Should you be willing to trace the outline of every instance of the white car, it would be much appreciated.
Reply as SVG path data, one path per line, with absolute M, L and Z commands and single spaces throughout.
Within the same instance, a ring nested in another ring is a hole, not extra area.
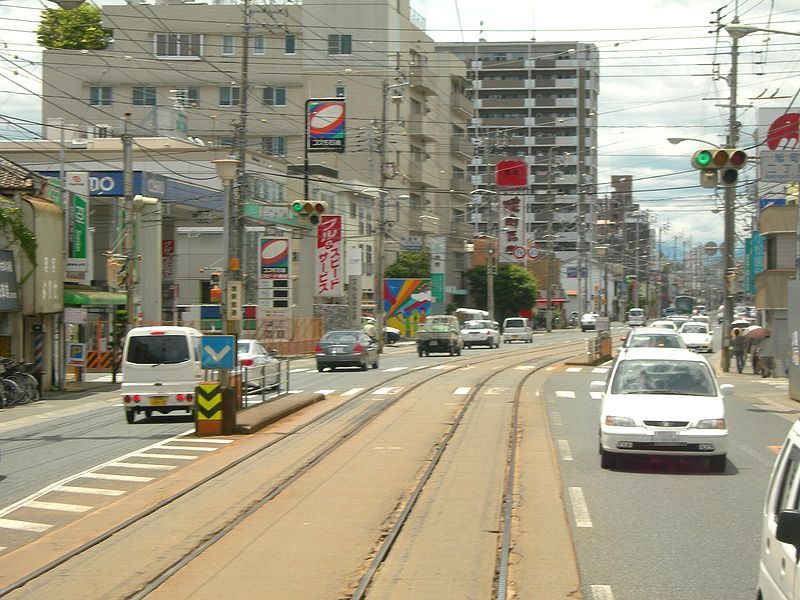
M 278 389 L 280 385 L 280 362 L 275 357 L 275 353 L 268 352 L 258 340 L 252 339 L 239 339 L 237 343 L 237 351 L 238 371 L 242 378 L 242 385 L 251 389 Z
M 666 319 L 662 320 L 656 320 L 647 325 L 652 328 L 659 328 L 670 329 L 676 332 L 678 329 L 674 320 L 670 319 Z
M 586 313 L 580 317 L 580 322 L 581 330 L 584 332 L 588 330 L 596 330 L 596 320 L 600 315 L 596 313 Z
M 602 468 L 608 469 L 616 467 L 618 457 L 624 454 L 709 457 L 711 471 L 725 472 L 728 443 L 728 433 L 723 397 L 733 392 L 733 384 L 720 385 L 708 361 L 700 355 L 687 349 L 645 348 L 629 348 L 618 357 L 608 381 L 592 381 L 591 390 L 602 392 L 599 441 Z
M 679 333 L 688 348 L 698 352 L 712 352 L 712 346 L 713 336 L 707 324 L 699 321 L 689 321 L 682 326 Z
M 477 345 L 484 345 L 493 348 L 499 347 L 500 343 L 500 334 L 495 322 L 488 320 L 470 320 L 463 323 L 461 331 L 464 347 L 466 348 Z

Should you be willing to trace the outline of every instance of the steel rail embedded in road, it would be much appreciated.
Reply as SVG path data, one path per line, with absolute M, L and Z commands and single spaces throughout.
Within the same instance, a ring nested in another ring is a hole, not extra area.
M 182 498 L 257 456 L 266 450 L 308 428 L 328 417 L 344 410 L 389 382 L 408 376 L 411 372 L 404 372 L 389 378 L 323 413 L 268 442 L 185 488 L 55 559 L 0 590 L 0 596 L 4 596 L 43 576 L 88 550 L 97 546 L 135 524 L 173 504 Z M 272 487 L 259 499 L 246 508 L 227 525 L 212 533 L 211 537 L 179 559 L 149 582 L 148 586 L 132 597 L 143 598 L 157 588 L 184 566 L 201 554 L 255 511 L 262 507 L 310 470 L 324 458 L 352 437 L 386 410 L 417 388 L 447 373 L 435 373 L 408 386 L 403 392 L 383 402 L 369 406 L 358 421 L 344 433 L 340 433 L 333 442 L 322 449 L 285 479 Z M 447 362 L 454 367 L 488 362 L 509 356 L 503 355 L 468 357 Z M 541 350 L 532 348 L 528 354 Z M 572 352 L 563 358 L 576 355 Z

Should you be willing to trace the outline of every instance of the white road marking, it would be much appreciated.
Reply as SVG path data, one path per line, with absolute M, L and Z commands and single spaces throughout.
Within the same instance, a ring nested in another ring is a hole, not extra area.
M 389 447 L 377 446 L 373 448 L 376 450 L 401 450 L 404 448 L 400 447 Z
M 43 532 L 52 527 L 53 525 L 7 519 L 0 519 L 0 528 L 34 532 Z
M 582 368 L 580 367 L 570 367 L 565 370 L 565 371 L 571 373 L 578 373 L 582 371 Z
M 586 504 L 582 488 L 578 487 L 570 487 L 568 490 L 573 513 L 575 519 L 576 527 L 584 527 L 582 528 L 592 527 L 592 522 L 590 518 L 588 508 Z
M 471 388 L 472 387 L 459 387 L 454 391 L 454 395 L 466 395 L 470 392 Z
M 558 398 L 575 398 L 576 396 L 575 392 L 573 391 L 556 391 L 554 395 Z
M 553 425 L 557 426 L 561 426 L 562 422 L 560 412 L 553 412 L 551 415 L 551 421 Z
M 401 371 L 409 369 L 409 367 L 407 366 L 401 366 L 399 367 L 395 367 L 384 369 L 384 372 L 392 372 Z
M 428 368 L 428 366 L 426 365 L 422 365 L 420 366 L 415 367 L 411 370 L 420 370 Z
M 603 396 L 603 392 L 593 391 L 589 393 L 590 397 L 595 400 L 602 400 Z
M 81 513 L 85 512 L 93 508 L 91 506 L 41 501 L 34 500 L 25 504 L 23 508 L 33 508 L 45 510 L 51 510 L 64 512 Z
M 591 600 L 614 600 L 614 596 L 610 585 L 590 585 L 591 596 Z
M 144 463 L 117 462 L 106 465 L 109 467 L 138 469 L 149 470 L 173 470 L 178 468 L 174 465 L 148 464 Z
M 333 394 L 336 390 L 337 389 L 325 389 L 321 390 L 315 390 L 314 394 L 315 393 L 319 393 L 325 395 L 329 395 Z
M 449 365 L 437 365 L 430 368 L 433 370 L 439 370 L 450 369 L 454 368 L 453 366 Z
M 91 488 L 74 486 L 64 485 L 54 487 L 52 491 L 58 491 L 71 493 L 93 495 L 116 496 L 123 495 L 126 491 L 101 488 Z
M 510 390 L 506 387 L 489 387 L 484 393 L 487 395 L 497 395 L 506 393 Z
M 180 445 L 163 445 L 158 448 L 163 449 L 172 449 L 184 451 L 212 452 L 215 452 L 218 448 L 198 446 Z
M 744 444 L 739 444 L 740 448 L 763 464 L 770 467 L 774 465 L 774 457 L 764 456 L 754 449 Z
M 198 456 L 179 454 L 172 454 L 150 453 L 143 453 L 135 455 L 136 457 L 149 458 L 162 458 L 182 460 L 195 460 Z
M 350 396 L 355 395 L 364 390 L 366 388 L 351 388 L 351 389 L 341 394 L 343 396 Z
M 156 478 L 152 477 L 125 475 L 120 475 L 100 473 L 89 472 L 78 475 L 77 479 L 85 478 L 98 479 L 119 481 L 138 482 L 149 482 Z
M 557 443 L 561 460 L 568 461 L 572 461 L 573 458 L 569 444 L 568 440 L 558 440 Z
M 181 437 L 177 437 L 172 440 L 167 441 L 175 441 L 179 442 L 184 441 L 195 443 L 224 444 L 223 445 L 232 443 L 234 441 L 229 439 L 207 438 L 197 438 Z
M 532 370 L 536 368 L 534 365 L 521 365 L 514 367 L 514 370 Z
M 304 372 L 312 370 L 308 368 L 297 368 L 295 369 L 290 369 L 289 373 L 299 373 Z
M 373 394 L 378 395 L 383 395 L 396 394 L 402 389 L 398 387 L 384 387 L 374 391 Z
M 610 370 L 609 369 L 608 367 L 597 367 L 591 370 L 592 373 L 606 373 Z

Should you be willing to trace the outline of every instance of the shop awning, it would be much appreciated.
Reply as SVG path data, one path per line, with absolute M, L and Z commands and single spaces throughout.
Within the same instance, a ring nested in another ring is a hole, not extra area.
M 549 301 L 553 304 L 565 303 L 567 300 L 563 298 L 553 298 Z M 547 299 L 545 298 L 540 298 L 536 300 L 537 305 L 538 304 L 547 304 Z
M 64 305 L 77 306 L 99 306 L 126 305 L 127 301 L 127 296 L 125 293 L 94 290 L 65 289 L 64 294 Z

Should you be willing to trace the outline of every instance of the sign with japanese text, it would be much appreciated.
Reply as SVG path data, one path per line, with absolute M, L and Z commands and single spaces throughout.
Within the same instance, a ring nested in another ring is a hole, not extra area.
M 307 137 L 306 146 L 308 152 L 345 152 L 345 101 L 339 97 L 338 99 L 307 99 L 306 104 L 306 133 Z
M 0 250 L 0 311 L 15 311 L 19 309 L 17 288 L 15 272 L 14 257 L 12 250 Z
M 515 255 L 516 248 L 525 245 L 524 216 L 524 204 L 521 198 L 515 195 L 500 195 L 499 200 L 499 241 L 498 262 L 502 263 L 515 262 L 521 262 L 524 258 L 524 251 L 520 258 Z
M 497 163 L 495 174 L 495 182 L 498 187 L 523 187 L 528 185 L 528 166 L 526 162 L 521 160 L 505 160 Z
M 317 231 L 316 272 L 317 288 L 316 295 L 327 297 L 341 297 L 343 293 L 343 278 L 342 217 L 337 215 L 322 215 Z
M 175 276 L 175 240 L 162 240 L 162 273 L 163 279 L 169 281 L 174 280 Z
M 288 279 L 290 276 L 290 240 L 287 238 L 261 238 L 259 244 L 259 280 L 280 279 Z

